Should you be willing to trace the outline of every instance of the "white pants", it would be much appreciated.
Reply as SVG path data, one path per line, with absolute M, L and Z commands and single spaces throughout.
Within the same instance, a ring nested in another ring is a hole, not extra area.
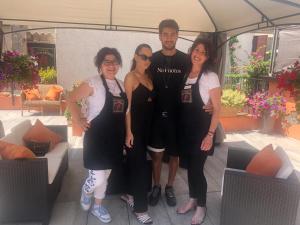
M 109 176 L 111 172 L 111 169 L 107 169 L 109 170 L 89 170 L 89 175 L 85 182 L 83 186 L 83 190 L 86 194 L 90 194 L 94 193 L 94 197 L 97 199 L 102 199 L 105 197 L 105 193 L 107 185 L 107 181 Z

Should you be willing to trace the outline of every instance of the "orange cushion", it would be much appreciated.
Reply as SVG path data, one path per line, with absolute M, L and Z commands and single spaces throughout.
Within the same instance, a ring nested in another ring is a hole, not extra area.
M 62 137 L 49 129 L 43 125 L 41 121 L 37 119 L 34 125 L 27 131 L 23 137 L 23 140 L 26 142 L 30 141 L 43 142 L 50 142 L 50 149 L 53 149 L 56 144 L 62 141 Z
M 9 143 L 2 141 L 0 141 L 0 154 L 3 159 L 9 159 L 7 160 L 26 158 L 34 158 L 36 157 L 34 153 L 29 149 L 24 146 L 17 145 Z
M 277 154 L 273 149 L 272 145 L 270 144 L 265 147 L 252 158 L 246 169 L 247 172 L 258 175 L 275 177 L 273 176 L 275 176 L 282 165 L 282 161 L 281 160 Z
M 63 90 L 60 88 L 56 86 L 52 86 L 48 91 L 45 97 L 46 100 L 52 100 L 54 101 L 59 99 L 60 94 Z
M 41 97 L 38 89 L 33 89 L 35 88 L 31 89 L 24 90 L 24 92 L 26 96 L 26 100 L 37 100 L 41 99 Z

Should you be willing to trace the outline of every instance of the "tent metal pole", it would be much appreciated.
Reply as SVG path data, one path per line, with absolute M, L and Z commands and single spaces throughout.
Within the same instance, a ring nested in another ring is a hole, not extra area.
M 3 22 L 1 20 L 0 23 L 0 56 L 1 56 L 3 48 L 3 45 L 4 33 L 2 29 Z
M 112 29 L 112 20 L 113 6 L 113 0 L 111 0 L 110 11 L 110 29 Z
M 272 77 L 274 70 L 275 65 L 275 61 L 277 54 L 277 48 L 279 37 L 279 30 L 276 26 L 274 29 L 273 41 L 272 46 L 271 63 L 270 67 L 269 72 L 271 75 Z

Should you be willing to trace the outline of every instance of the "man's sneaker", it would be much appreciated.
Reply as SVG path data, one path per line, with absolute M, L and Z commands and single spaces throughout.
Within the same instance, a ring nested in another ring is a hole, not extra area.
M 94 205 L 93 209 L 91 213 L 98 218 L 101 222 L 106 223 L 112 222 L 111 221 L 111 217 L 106 208 L 101 205 L 97 206 L 99 205 Z
M 165 189 L 165 193 L 167 204 L 170 206 L 175 206 L 177 202 L 176 199 L 174 192 L 174 190 L 172 186 L 166 186 Z
M 92 202 L 92 194 L 88 194 L 82 189 L 84 188 L 82 188 L 80 201 L 82 209 L 85 211 L 88 211 L 90 209 Z
M 149 205 L 154 206 L 156 206 L 158 202 L 161 195 L 161 187 L 156 185 L 154 186 L 153 186 L 151 194 L 150 192 L 149 201 Z

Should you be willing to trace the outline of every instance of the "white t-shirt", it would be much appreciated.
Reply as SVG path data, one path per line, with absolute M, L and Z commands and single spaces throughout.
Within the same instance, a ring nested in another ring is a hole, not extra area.
M 204 104 L 207 104 L 209 100 L 209 90 L 219 87 L 220 87 L 220 84 L 219 79 L 217 74 L 213 72 L 209 72 L 207 73 L 203 73 L 200 78 L 199 83 L 199 93 L 201 98 L 202 98 Z M 185 84 L 188 85 L 195 84 L 197 80 L 197 77 L 193 78 L 188 78 Z
M 82 112 L 86 117 L 88 121 L 89 122 L 96 117 L 100 113 L 104 106 L 105 100 L 105 88 L 102 81 L 101 77 L 98 75 L 91 77 L 84 81 L 89 85 L 89 86 L 93 88 L 93 94 L 85 99 L 82 103 Z M 120 90 L 115 80 L 112 80 L 106 79 L 107 84 L 110 92 L 115 96 L 120 96 L 121 91 Z M 122 81 L 118 80 L 118 82 L 120 85 L 123 91 L 124 91 L 124 85 Z

